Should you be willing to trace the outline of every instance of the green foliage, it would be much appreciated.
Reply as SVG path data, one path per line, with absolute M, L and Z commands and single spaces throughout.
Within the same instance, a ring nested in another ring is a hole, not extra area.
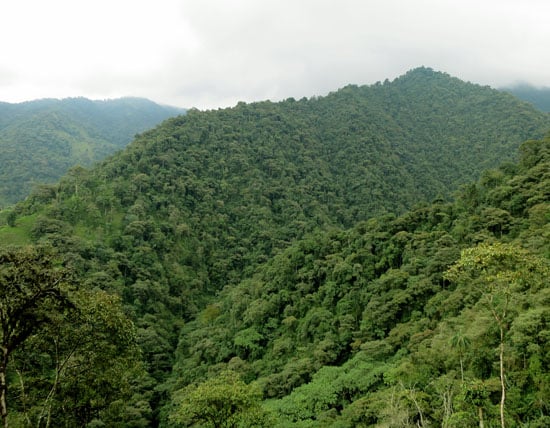
M 121 426 L 134 420 L 137 427 L 208 423 L 193 412 L 187 399 L 201 400 L 197 392 L 224 391 L 219 375 L 229 370 L 240 375 L 230 382 L 240 394 L 253 389 L 254 409 L 263 397 L 275 417 L 268 426 L 466 426 L 479 423 L 481 414 L 488 427 L 498 421 L 502 373 L 507 374 L 505 421 L 541 425 L 548 415 L 547 307 L 550 299 L 543 272 L 550 256 L 548 185 L 549 139 L 526 141 L 520 148 L 520 161 L 481 173 L 483 168 L 514 158 L 521 139 L 540 136 L 549 118 L 503 93 L 465 83 L 428 69 L 416 69 L 393 81 L 367 87 L 347 87 L 325 97 L 277 103 L 240 104 L 231 110 L 193 111 L 141 135 L 127 149 L 91 169 L 74 168 L 55 185 L 43 186 L 14 208 L 13 227 L 2 223 L 0 237 L 16 236 L 28 242 L 52 244 L 78 279 L 78 293 L 92 292 L 91 300 L 113 297 L 114 314 L 89 320 L 97 322 L 97 343 L 107 348 L 98 352 L 87 341 L 79 348 L 79 364 L 89 374 L 56 369 L 55 341 L 34 338 L 27 366 L 19 355 L 24 388 L 16 371 L 10 374 L 11 391 L 20 391 L 16 418 L 39 418 L 43 403 L 50 403 L 55 424 Z M 59 322 L 61 361 L 78 331 L 92 332 L 90 325 L 75 314 L 72 326 Z M 121 328 L 132 318 L 139 352 L 124 338 L 122 350 L 109 341 L 110 328 Z M 467 394 L 467 385 L 482 385 L 488 389 L 482 407 Z M 452 203 L 449 196 L 461 184 L 481 174 L 480 181 L 463 186 Z M 204 404 L 224 412 L 223 402 Z M 54 383 L 56 399 L 46 399 Z M 69 406 L 64 420 L 59 409 Z M 187 410 L 178 417 L 183 402 Z
M 14 352 L 20 349 L 30 339 L 50 324 L 59 313 L 72 306 L 66 295 L 68 291 L 69 279 L 65 271 L 56 266 L 48 249 L 44 248 L 30 248 L 12 249 L 2 249 L 0 256 L 0 326 L 1 330 L 0 343 L 0 415 L 3 427 L 8 427 L 8 393 L 10 361 Z
M 223 367 L 234 355 L 246 360 L 253 370 L 273 412 L 279 417 L 278 426 L 461 426 L 498 424 L 502 379 L 507 379 L 503 416 L 508 425 L 520 420 L 539 425 L 546 416 L 548 365 L 546 346 L 549 266 L 543 255 L 549 250 L 545 213 L 536 224 L 528 221 L 546 188 L 539 180 L 526 180 L 540 169 L 547 169 L 549 158 L 545 153 L 550 141 L 527 142 L 523 151 L 528 156 L 539 153 L 532 162 L 524 162 L 515 175 L 489 171 L 475 186 L 477 194 L 475 203 L 463 193 L 454 204 L 437 203 L 418 207 L 400 217 L 369 220 L 346 232 L 319 233 L 297 241 L 258 268 L 253 277 L 223 291 L 216 305 L 221 309 L 203 334 L 215 339 L 208 344 L 210 358 L 198 358 L 193 344 L 203 328 L 192 321 L 183 329 L 174 376 L 184 384 L 210 375 L 204 366 Z M 506 211 L 507 227 L 494 230 L 494 223 L 478 221 Z M 526 199 L 513 211 L 505 210 L 519 185 Z M 236 343 L 263 346 L 245 354 Z M 515 189 L 497 201 L 492 197 L 503 188 Z M 483 235 L 487 241 L 475 245 Z
M 185 426 L 201 426 L 218 428 L 227 427 L 272 427 L 269 415 L 260 405 L 261 392 L 256 385 L 246 385 L 235 372 L 225 371 L 201 384 L 190 386 L 183 390 L 176 393 L 181 398 L 181 402 L 171 417 L 172 422 Z
M 65 306 L 70 306 L 66 296 L 69 280 L 67 274 L 57 266 L 47 248 L 14 248 L 2 249 L 0 256 L 0 284 L 1 288 L 0 311 L 0 321 L 2 325 L 2 351 L 6 359 L 11 352 L 23 343 L 37 330 L 50 321 L 51 316 L 50 311 L 55 312 L 61 310 Z
M 2 420 L 21 421 L 19 426 L 82 426 L 94 419 L 112 422 L 135 408 L 130 398 L 138 390 L 135 385 L 137 378 L 146 376 L 140 361 L 132 324 L 121 310 L 118 297 L 104 292 L 77 287 L 78 281 L 62 256 L 47 247 L 26 247 L 1 250 L 0 259 L 0 308 L 2 363 L 0 367 Z M 117 400 L 128 400 L 125 408 L 115 410 Z M 11 410 L 6 420 L 8 405 Z
M 500 403 L 501 427 L 505 426 L 505 411 L 507 384 L 505 369 L 505 359 L 507 355 L 506 345 L 508 341 L 509 327 L 518 315 L 517 309 L 527 307 L 529 294 L 534 294 L 544 287 L 550 274 L 550 270 L 546 261 L 530 256 L 525 250 L 509 244 L 493 243 L 495 244 L 483 244 L 463 251 L 460 260 L 449 269 L 446 275 L 448 279 L 458 282 L 465 282 L 479 288 L 480 295 L 479 305 L 487 308 L 498 327 L 499 333 L 499 351 L 498 355 L 500 371 L 501 399 Z M 467 396 L 479 409 L 483 407 L 480 401 L 486 395 L 479 393 L 486 390 L 477 388 L 470 391 Z M 480 409 L 480 425 L 483 418 Z
M 56 181 L 70 168 L 76 165 L 89 165 L 104 158 L 127 145 L 136 134 L 152 127 L 169 117 L 183 113 L 183 110 L 158 105 L 145 99 L 131 98 L 103 101 L 93 101 L 81 98 L 58 100 L 50 99 L 14 104 L 0 103 L 0 146 L 2 154 L 0 165 L 0 207 L 20 201 L 29 194 L 38 183 L 51 183 Z
M 36 215 L 24 216 L 16 217 L 17 218 L 9 221 L 14 223 L 11 227 L 6 221 L 6 225 L 0 227 L 0 241 L 16 246 L 32 245 L 31 231 L 34 226 Z M 10 214 L 16 212 L 10 210 Z

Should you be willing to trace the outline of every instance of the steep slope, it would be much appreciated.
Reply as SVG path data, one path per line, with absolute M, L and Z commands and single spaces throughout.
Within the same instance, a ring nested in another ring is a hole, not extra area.
M 133 250 L 132 242 L 141 242 L 152 248 L 151 235 L 162 240 L 162 254 L 179 254 L 174 262 L 190 268 L 191 275 L 201 277 L 205 289 L 214 290 L 241 277 L 242 272 L 304 234 L 317 228 L 348 226 L 385 212 L 399 213 L 419 202 L 450 194 L 459 184 L 475 178 L 483 169 L 514 158 L 519 143 L 529 135 L 538 136 L 550 127 L 550 116 L 540 113 L 506 94 L 460 81 L 428 69 L 417 69 L 392 82 L 365 87 L 348 87 L 322 98 L 276 103 L 266 102 L 207 112 L 192 111 L 140 136 L 129 148 L 85 175 L 82 171 L 66 176 L 54 192 L 59 219 L 84 226 L 110 225 L 104 233 L 119 251 Z
M 146 367 L 154 382 L 135 385 L 148 391 L 140 402 L 152 406 L 155 424 L 163 417 L 158 413 L 174 388 L 167 382 L 176 358 L 174 354 L 183 322 L 217 323 L 219 306 L 215 304 L 216 293 L 245 290 L 244 300 L 253 306 L 234 306 L 243 322 L 268 320 L 273 304 L 245 296 L 248 292 L 262 296 L 265 280 L 289 273 L 297 282 L 299 298 L 310 299 L 311 289 L 323 280 L 324 256 L 334 254 L 335 280 L 353 282 L 362 269 L 368 269 L 362 282 L 374 280 L 401 263 L 398 249 L 406 246 L 408 235 L 399 235 L 388 247 L 384 242 L 395 233 L 394 217 L 370 220 L 377 215 L 402 213 L 412 205 L 437 199 L 444 209 L 413 212 L 422 230 L 424 214 L 442 229 L 450 215 L 444 202 L 462 184 L 479 175 L 484 168 L 515 158 L 520 142 L 530 136 L 540 136 L 550 128 L 550 117 L 507 94 L 464 82 L 423 67 L 392 81 L 364 87 L 349 86 L 324 97 L 238 105 L 234 108 L 205 112 L 191 111 L 141 135 L 125 149 L 89 170 L 72 170 L 57 184 L 43 187 L 3 217 L 8 224 L 0 229 L 1 242 L 53 242 L 88 283 L 121 296 L 127 311 L 134 320 Z M 305 381 L 320 367 L 297 358 L 283 375 L 276 371 L 291 361 L 275 355 L 286 353 L 293 343 L 273 345 L 273 371 L 264 370 L 263 348 L 279 325 L 265 325 L 266 332 L 247 330 L 237 323 L 235 331 L 221 329 L 223 334 L 185 331 L 177 358 L 178 386 L 205 377 L 205 371 L 234 358 L 259 360 L 247 379 L 259 376 L 267 379 L 266 395 L 278 398 Z M 372 246 L 383 252 L 373 268 L 366 252 L 350 265 L 339 263 L 338 250 L 352 244 L 340 230 L 371 220 Z M 371 321 L 373 334 L 383 337 L 401 317 L 401 302 L 410 299 L 400 288 L 404 281 L 401 277 L 378 280 L 392 294 Z M 350 337 L 312 345 L 326 363 L 343 363 L 349 357 Z M 313 312 L 301 330 L 304 340 L 317 340 L 316 332 L 334 332 L 327 311 Z M 322 236 L 307 255 L 299 254 L 307 243 L 292 244 L 313 232 Z M 302 272 L 293 261 L 285 266 L 285 257 L 293 251 L 313 265 Z M 353 324 L 357 322 L 355 300 L 337 309 Z M 491 227 L 498 232 L 506 231 L 506 214 L 496 210 Z M 429 297 L 434 285 L 421 280 L 417 285 L 418 302 Z M 455 259 L 454 242 L 441 235 L 443 247 L 449 242 L 450 254 L 442 254 L 442 266 Z M 329 286 L 323 299 L 336 301 L 340 289 Z M 292 319 L 304 315 L 289 308 L 288 328 L 294 328 Z M 468 236 L 476 221 L 460 225 Z M 283 390 L 267 391 L 282 379 Z M 197 352 L 189 359 L 185 343 Z
M 239 374 L 247 383 L 254 379 L 275 417 L 270 426 L 292 427 L 421 426 L 476 426 L 482 417 L 488 426 L 498 426 L 502 382 L 509 398 L 503 403 L 507 425 L 545 426 L 550 419 L 550 393 L 545 385 L 550 371 L 550 358 L 548 341 L 550 253 L 550 209 L 548 187 L 550 183 L 550 140 L 525 142 L 520 167 L 486 171 L 479 182 L 465 187 L 455 203 L 439 202 L 414 209 L 400 217 L 388 216 L 363 222 L 350 230 L 316 234 L 292 244 L 239 284 L 225 289 L 219 299 L 183 328 L 174 373 L 174 390 L 207 378 L 211 384 L 228 369 Z M 180 413 L 180 406 L 199 405 L 193 394 L 196 387 L 190 385 L 174 396 L 172 418 L 176 421 L 201 420 L 201 411 Z M 499 374 L 499 358 L 504 364 Z
M 28 195 L 35 183 L 51 183 L 56 181 L 71 167 L 77 165 L 88 165 L 103 158 L 128 144 L 136 134 L 152 127 L 169 117 L 182 113 L 182 110 L 158 105 L 148 100 L 135 98 L 101 101 L 93 101 L 83 98 L 74 98 L 61 100 L 47 99 L 17 104 L 0 103 L 0 206 L 14 203 Z

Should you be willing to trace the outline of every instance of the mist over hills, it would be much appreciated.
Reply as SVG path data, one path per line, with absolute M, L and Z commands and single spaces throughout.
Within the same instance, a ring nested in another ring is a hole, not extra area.
M 501 88 L 501 90 L 508 92 L 519 98 L 523 100 L 531 103 L 535 106 L 541 110 L 546 112 L 550 112 L 550 88 L 546 87 L 540 88 L 524 83 L 505 88 Z
M 0 103 L 0 206 L 14 203 L 24 198 L 36 183 L 51 183 L 59 179 L 69 168 L 77 165 L 88 166 L 120 149 L 130 142 L 136 134 L 152 127 L 169 117 L 181 114 L 184 110 L 165 106 L 161 106 L 145 99 L 135 98 L 125 98 L 113 100 L 95 101 L 83 98 L 45 99 L 14 104 Z
M 507 94 L 422 67 L 395 79 L 366 86 L 349 85 L 323 97 L 277 102 L 240 103 L 233 108 L 205 111 L 191 110 L 139 135 L 127 147 L 88 169 L 73 169 L 56 183 L 37 188 L 26 200 L 0 213 L 0 243 L 48 247 L 78 286 L 68 294 L 80 312 L 67 324 L 49 309 L 51 321 L 14 354 L 8 396 L 14 420 L 37 420 L 47 407 L 52 421 L 59 426 L 196 426 L 215 413 L 222 420 L 268 427 L 381 426 L 476 426 L 481 416 L 492 423 L 499 419 L 499 352 L 505 338 L 509 396 L 505 418 L 543 426 L 550 416 L 546 384 L 550 362 L 547 342 L 548 298 L 547 283 L 549 248 L 548 164 L 550 116 Z M 505 302 L 507 294 L 520 303 L 506 308 L 506 325 L 493 320 L 488 302 Z M 78 369 L 55 371 L 64 355 Z M 70 341 L 85 331 L 94 342 Z M 509 291 L 495 276 L 514 285 Z M 24 395 L 18 377 L 26 379 Z

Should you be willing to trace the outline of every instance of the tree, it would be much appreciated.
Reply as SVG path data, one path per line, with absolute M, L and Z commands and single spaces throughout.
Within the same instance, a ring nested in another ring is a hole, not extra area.
M 53 315 L 71 306 L 66 294 L 70 283 L 70 278 L 67 271 L 57 264 L 50 250 L 45 247 L 3 248 L 0 253 L 0 326 L 1 330 L 0 343 L 0 414 L 3 426 L 8 428 L 7 385 L 6 376 L 10 355 L 30 337 L 50 322 Z
M 241 380 L 238 374 L 232 371 L 224 371 L 217 376 L 197 385 L 191 385 L 178 393 L 184 397 L 181 403 L 171 418 L 174 422 L 190 426 L 197 422 L 204 422 L 208 427 L 219 428 L 246 427 L 266 427 L 271 425 L 268 414 L 260 405 L 261 392 L 258 386 L 254 384 L 248 385 Z
M 6 217 L 6 221 L 9 227 L 15 227 L 16 223 L 16 220 L 17 216 L 16 212 L 12 210 L 13 211 L 9 211 Z
M 25 389 L 16 384 L 11 388 L 24 404 L 19 409 L 25 419 L 34 426 L 47 428 L 57 426 L 85 426 L 94 420 L 109 426 L 117 426 L 118 421 L 131 420 L 134 426 L 147 426 L 147 419 L 150 415 L 149 403 L 142 393 L 141 383 L 149 381 L 144 378 L 145 370 L 140 360 L 141 355 L 137 347 L 133 325 L 121 309 L 118 296 L 94 289 L 90 290 L 81 288 L 69 291 L 68 296 L 73 306 L 71 310 L 62 314 L 52 315 L 52 320 L 13 354 L 12 367 L 16 369 L 21 384 L 25 381 Z
M 462 331 L 458 331 L 450 337 L 449 343 L 453 349 L 455 349 L 458 351 L 460 367 L 461 378 L 461 382 L 464 383 L 464 364 L 463 360 L 464 352 L 470 345 L 470 340 Z
M 487 400 L 489 396 L 489 389 L 486 383 L 478 379 L 476 379 L 463 386 L 463 390 L 464 400 L 474 405 L 477 410 L 478 414 L 479 424 L 479 428 L 485 428 L 484 413 L 483 409 Z M 460 417 L 463 416 L 459 413 Z
M 140 361 L 141 355 L 137 349 L 134 326 L 121 309 L 120 297 L 83 285 L 64 260 L 54 249 L 46 246 L 31 247 L 0 249 L 0 345 L 1 349 L 0 374 L 0 406 L 3 428 L 10 423 L 41 427 L 62 426 L 84 426 L 95 419 L 114 426 L 113 421 L 132 415 L 132 420 L 147 423 L 148 404 L 139 394 L 139 383 L 146 372 Z M 10 390 L 10 415 L 8 420 L 8 386 Z
M 514 318 L 515 312 L 524 298 L 526 292 L 535 292 L 543 286 L 549 272 L 547 264 L 542 260 L 530 255 L 526 250 L 511 244 L 493 243 L 495 244 L 483 244 L 463 251 L 460 258 L 446 273 L 447 279 L 459 282 L 473 283 L 478 289 L 481 305 L 489 311 L 498 328 L 499 334 L 499 375 L 501 392 L 500 407 L 500 418 L 501 428 L 505 427 L 506 378 L 505 367 L 505 354 L 507 334 Z

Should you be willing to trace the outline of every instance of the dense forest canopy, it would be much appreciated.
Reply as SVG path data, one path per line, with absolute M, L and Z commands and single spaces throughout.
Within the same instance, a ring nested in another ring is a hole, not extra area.
M 6 366 L 8 419 L 22 425 L 83 426 L 220 426 L 297 426 L 492 426 L 528 424 L 545 427 L 549 417 L 547 322 L 548 318 L 549 183 L 550 117 L 507 94 L 459 80 L 422 67 L 390 82 L 346 87 L 324 97 L 237 105 L 233 108 L 201 112 L 194 109 L 138 136 L 127 148 L 88 170 L 74 168 L 56 184 L 39 187 L 26 201 L 0 213 L 0 240 L 25 248 L 5 250 L 18 260 L 43 245 L 52 261 L 45 269 L 63 272 L 70 279 L 63 291 L 67 305 L 48 303 L 45 317 L 32 336 L 13 351 Z M 91 329 L 98 335 L 95 348 L 85 341 L 73 349 L 69 337 Z M 112 343 L 109 328 L 125 340 Z M 81 367 L 98 382 L 79 376 Z M 113 371 L 104 371 L 113 354 Z M 94 330 L 91 315 L 100 318 Z M 110 399 L 97 399 L 108 390 Z
M 183 113 L 181 109 L 159 105 L 145 99 L 135 98 L 123 98 L 114 100 L 94 101 L 83 98 L 69 98 L 64 100 L 46 99 L 15 104 L 0 103 L 0 207 L 15 203 L 27 196 L 36 184 L 55 182 L 72 167 L 77 165 L 88 166 L 130 143 L 136 134 L 151 128 L 167 118 Z
M 513 173 L 509 168 L 487 171 L 478 183 L 464 187 L 454 203 L 437 202 L 414 209 L 402 216 L 370 219 L 349 230 L 315 234 L 292 244 L 236 286 L 227 288 L 193 321 L 182 328 L 173 378 L 175 385 L 172 419 L 189 422 L 189 415 L 180 413 L 198 386 L 206 385 L 229 368 L 262 389 L 266 408 L 272 411 L 281 427 L 326 426 L 475 426 L 484 420 L 487 426 L 499 426 L 502 379 L 506 379 L 505 421 L 507 426 L 545 426 L 550 421 L 547 384 L 549 373 L 548 344 L 550 225 L 549 182 L 550 140 L 525 142 L 521 164 Z

